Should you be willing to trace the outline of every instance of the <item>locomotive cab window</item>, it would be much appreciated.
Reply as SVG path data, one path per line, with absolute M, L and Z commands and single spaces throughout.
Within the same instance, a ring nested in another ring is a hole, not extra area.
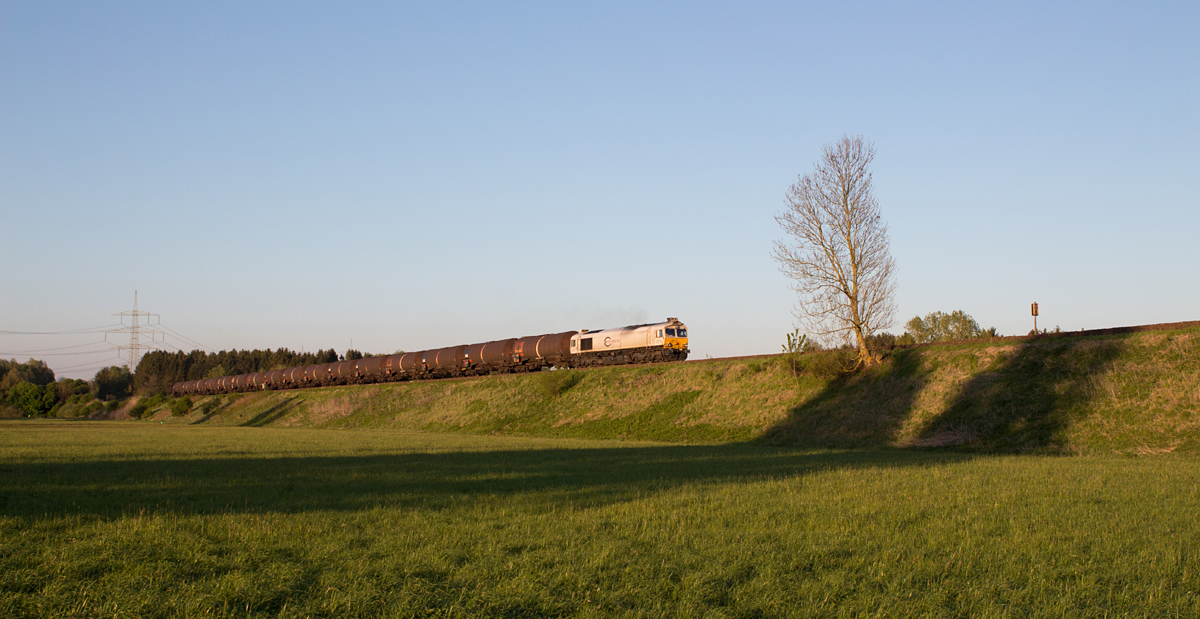
M 659 329 L 661 330 L 657 330 L 657 334 L 656 337 L 661 338 L 663 337 L 663 330 Z
M 678 329 L 678 337 L 682 338 L 686 338 L 687 336 L 687 332 L 686 328 L 682 328 Z
M 673 328 L 667 328 L 666 331 L 666 336 L 669 337 L 676 337 L 676 330 Z

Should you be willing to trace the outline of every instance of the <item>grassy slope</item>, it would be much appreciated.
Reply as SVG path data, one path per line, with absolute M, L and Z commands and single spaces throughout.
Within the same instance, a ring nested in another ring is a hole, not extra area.
M 804 373 L 797 379 L 780 357 L 702 361 L 668 365 L 488 377 L 470 380 L 405 383 L 200 398 L 189 417 L 172 420 L 164 410 L 154 417 L 159 421 L 253 426 L 386 427 L 474 433 L 703 442 L 757 440 L 771 443 L 845 447 L 902 446 L 956 446 L 993 451 L 1143 453 L 1200 447 L 1200 328 L 1130 334 L 993 341 L 897 350 L 880 369 L 843 379 L 820 379 Z

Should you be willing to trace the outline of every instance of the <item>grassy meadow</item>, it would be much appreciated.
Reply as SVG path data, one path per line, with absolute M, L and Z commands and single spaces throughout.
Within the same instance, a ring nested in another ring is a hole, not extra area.
M 363 431 L 170 423 L 0 420 L 0 616 L 9 617 L 477 617 L 848 617 L 871 616 L 982 617 L 1200 617 L 1200 518 L 1200 463 L 1193 454 L 1103 456 L 1005 455 L 889 448 L 826 450 L 755 443 L 694 444 L 425 432 L 401 427 Z

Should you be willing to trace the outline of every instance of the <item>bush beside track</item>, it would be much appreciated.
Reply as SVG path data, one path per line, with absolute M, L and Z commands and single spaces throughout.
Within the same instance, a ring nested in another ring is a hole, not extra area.
M 172 418 L 166 404 L 150 414 L 162 422 L 252 426 L 354 428 L 391 427 L 471 433 L 699 442 L 758 441 L 769 443 L 837 447 L 940 447 L 1009 452 L 1145 454 L 1178 450 L 1195 451 L 1200 442 L 1200 323 L 1175 324 L 928 345 L 891 351 L 882 367 L 850 376 L 829 376 L 827 369 L 837 351 L 802 355 L 798 377 L 783 355 L 473 378 L 198 397 L 190 414 Z

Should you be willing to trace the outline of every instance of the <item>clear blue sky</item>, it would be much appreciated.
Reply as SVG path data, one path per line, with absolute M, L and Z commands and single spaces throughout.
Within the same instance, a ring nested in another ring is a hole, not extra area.
M 861 134 L 877 145 L 874 180 L 898 268 L 899 325 L 916 314 L 961 309 L 1008 335 L 1030 330 L 1029 303 L 1041 303 L 1040 326 L 1075 329 L 1200 319 L 1200 3 L 725 3 L 245 3 L 2 2 L 0 6 L 0 330 L 56 332 L 112 324 L 140 290 L 141 309 L 161 314 L 163 324 L 210 349 L 253 348 L 411 350 L 543 332 L 606 327 L 678 316 L 690 325 L 695 358 L 777 352 L 792 324 L 793 295 L 769 255 L 786 189 L 841 134 Z M 89 377 L 111 359 L 101 335 L 0 335 L 3 357 L 42 357 L 62 376 Z M 192 348 L 169 334 L 168 345 Z

